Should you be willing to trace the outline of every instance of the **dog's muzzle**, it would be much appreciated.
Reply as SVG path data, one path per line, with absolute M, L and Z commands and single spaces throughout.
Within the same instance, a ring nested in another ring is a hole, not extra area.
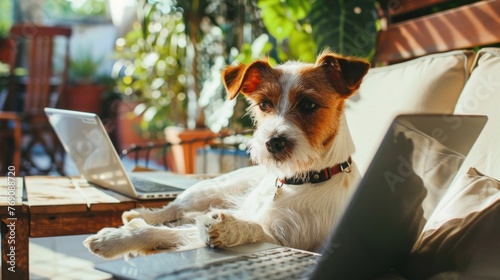
M 273 154 L 282 152 L 285 148 L 288 142 L 288 141 L 285 137 L 279 136 L 275 136 L 277 137 L 273 137 L 266 141 L 266 143 L 265 143 L 267 151 Z

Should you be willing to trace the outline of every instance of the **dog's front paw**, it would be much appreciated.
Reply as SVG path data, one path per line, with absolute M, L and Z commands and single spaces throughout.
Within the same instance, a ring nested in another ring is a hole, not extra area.
M 139 218 L 141 218 L 141 212 L 138 211 L 134 209 L 132 210 L 123 212 L 122 216 L 122 220 L 123 224 L 127 224 L 134 219 Z
M 83 244 L 94 254 L 107 259 L 111 259 L 118 258 L 126 253 L 121 249 L 123 248 L 120 240 L 122 236 L 122 228 L 104 228 L 96 234 L 90 236 L 84 240 Z
M 242 228 L 245 222 L 237 219 L 229 213 L 225 213 L 221 211 L 211 211 L 204 218 L 199 220 L 198 222 L 202 221 L 201 237 L 210 247 L 230 247 L 239 245 L 247 242 L 245 237 L 248 233 L 243 232 Z
M 129 211 L 125 211 L 122 215 L 123 224 L 126 224 L 135 219 L 139 218 L 143 220 L 150 225 L 159 225 L 171 222 L 178 219 L 183 216 L 177 211 L 177 207 L 173 206 L 168 206 L 170 207 L 166 207 L 158 209 L 151 209 L 141 208 L 133 209 Z
M 135 219 L 126 225 L 119 228 L 105 228 L 101 230 L 96 234 L 90 236 L 82 243 L 93 253 L 107 259 L 115 259 L 130 253 L 136 253 L 138 249 L 131 246 L 137 243 L 133 240 L 138 237 L 131 231 L 148 225 L 141 219 Z

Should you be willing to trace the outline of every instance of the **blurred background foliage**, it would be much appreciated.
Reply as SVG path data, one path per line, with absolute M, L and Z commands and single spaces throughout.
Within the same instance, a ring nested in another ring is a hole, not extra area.
M 161 138 L 163 129 L 167 126 L 186 122 L 186 92 L 187 78 L 185 70 L 185 63 L 187 40 L 182 13 L 174 6 L 168 3 L 148 1 L 144 3 L 138 11 L 139 20 L 123 38 L 116 39 L 116 62 L 113 68 L 112 76 L 116 78 L 118 89 L 122 94 L 123 99 L 132 103 L 135 109 L 129 114 L 142 116 L 141 127 L 142 131 L 150 134 L 151 138 Z

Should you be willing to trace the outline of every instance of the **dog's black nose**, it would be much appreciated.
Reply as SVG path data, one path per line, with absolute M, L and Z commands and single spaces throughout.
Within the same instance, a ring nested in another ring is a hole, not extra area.
M 271 153 L 278 153 L 284 150 L 285 146 L 287 141 L 285 137 L 277 136 L 278 137 L 273 137 L 266 141 L 266 149 Z

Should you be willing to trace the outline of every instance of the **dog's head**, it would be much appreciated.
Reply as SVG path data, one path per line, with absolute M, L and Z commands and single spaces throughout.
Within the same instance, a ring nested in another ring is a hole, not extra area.
M 252 140 L 249 144 L 249 149 L 252 160 L 257 163 L 277 168 L 287 174 L 309 171 L 321 157 L 323 153 L 332 143 L 338 133 L 345 100 L 359 88 L 363 77 L 371 65 L 363 60 L 343 56 L 329 52 L 324 52 L 319 55 L 315 64 L 309 64 L 298 62 L 289 62 L 272 68 L 267 61 L 258 60 L 248 65 L 230 66 L 223 70 L 223 80 L 230 99 L 235 98 L 238 93 L 242 93 L 250 103 L 249 111 L 256 125 L 256 130 Z

